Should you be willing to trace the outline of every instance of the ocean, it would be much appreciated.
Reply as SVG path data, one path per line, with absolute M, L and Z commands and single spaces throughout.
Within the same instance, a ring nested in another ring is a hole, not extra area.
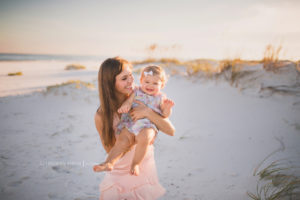
M 60 55 L 40 54 L 16 54 L 4 53 L 0 53 L 0 61 L 101 61 L 108 57 L 101 56 L 97 56 L 79 55 Z

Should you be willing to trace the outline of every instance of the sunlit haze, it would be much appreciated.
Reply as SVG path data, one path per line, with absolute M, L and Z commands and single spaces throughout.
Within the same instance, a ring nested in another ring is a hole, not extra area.
M 117 0 L 107 1 L 58 0 L 46 1 L 30 0 L 26 1 L 16 0 L 6 0 L 0 2 L 0 53 L 62 54 L 71 55 L 92 55 L 133 57 L 142 58 L 150 56 L 161 57 L 172 57 L 188 59 L 195 58 L 211 58 L 218 59 L 227 58 L 262 59 L 266 45 L 283 46 L 280 58 L 285 59 L 300 60 L 300 28 L 299 24 L 300 14 L 300 1 L 294 0 L 250 0 L 238 1 L 232 0 L 228 1 L 214 0 L 181 1 L 177 0 L 169 1 L 140 1 L 136 0 L 126 1 Z M 145 49 L 154 43 L 158 45 L 157 51 L 152 54 Z

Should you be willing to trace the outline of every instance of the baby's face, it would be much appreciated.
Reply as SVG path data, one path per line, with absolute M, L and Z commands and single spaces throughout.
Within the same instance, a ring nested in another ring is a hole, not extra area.
M 146 76 L 145 76 L 140 80 L 141 86 L 142 91 L 146 93 L 147 94 L 151 95 L 155 95 L 159 93 L 163 85 L 161 80 L 159 76 L 158 75 L 154 76 L 148 75 Z

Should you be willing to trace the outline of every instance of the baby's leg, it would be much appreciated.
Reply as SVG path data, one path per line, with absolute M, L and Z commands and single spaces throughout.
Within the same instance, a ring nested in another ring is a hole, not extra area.
M 155 136 L 155 132 L 154 129 L 150 128 L 144 128 L 146 129 L 142 129 L 138 135 L 136 137 L 137 146 L 136 144 L 135 154 L 132 162 L 131 169 L 131 174 L 138 176 L 139 174 L 139 165 L 145 156 L 148 147 L 151 142 Z
M 133 133 L 130 133 L 125 127 L 121 132 L 118 138 L 117 139 L 115 144 L 110 151 L 106 160 L 104 163 L 97 165 L 96 164 L 93 168 L 95 172 L 107 171 L 111 171 L 112 170 L 115 163 L 125 152 L 127 152 L 134 143 L 135 141 L 134 142 L 135 137 Z

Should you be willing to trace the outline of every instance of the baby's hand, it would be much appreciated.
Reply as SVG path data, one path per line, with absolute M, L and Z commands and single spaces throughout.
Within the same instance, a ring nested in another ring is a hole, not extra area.
M 129 104 L 123 103 L 121 107 L 118 109 L 118 113 L 128 113 L 131 107 L 131 105 Z
M 172 107 L 174 106 L 174 102 L 172 100 L 165 98 L 167 99 L 164 99 L 161 105 L 162 115 L 162 116 L 167 118 L 168 117 L 171 115 L 172 111 Z
M 162 110 L 170 109 L 176 104 L 170 99 L 167 98 L 163 100 L 161 107 Z

